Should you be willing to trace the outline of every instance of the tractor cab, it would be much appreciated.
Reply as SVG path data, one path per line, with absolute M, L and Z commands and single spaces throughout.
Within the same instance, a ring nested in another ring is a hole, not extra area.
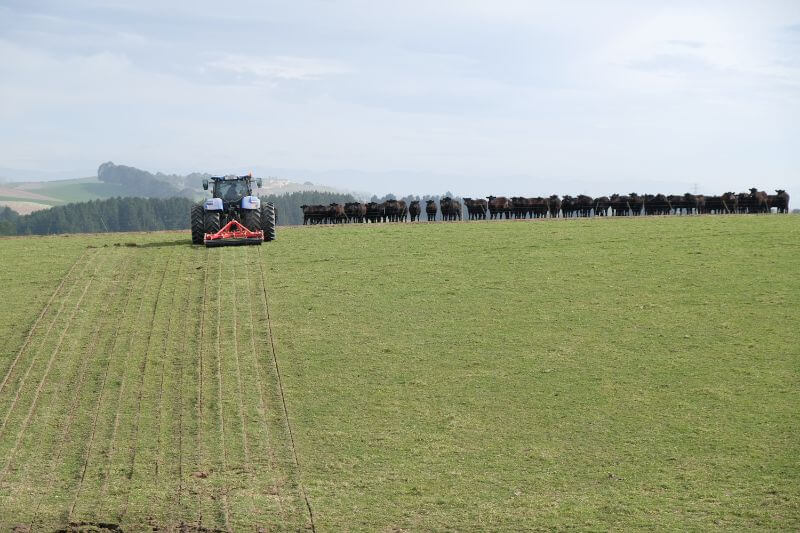
M 253 187 L 254 181 L 257 188 L 260 188 L 262 183 L 260 177 L 254 180 L 251 175 L 240 176 L 232 175 L 218 177 L 211 177 L 211 183 L 207 180 L 203 180 L 203 186 L 204 190 L 208 190 L 210 184 L 212 188 L 212 198 L 218 198 L 222 200 L 223 206 L 223 210 L 227 212 L 233 207 L 238 207 L 241 203 L 243 198 L 253 196 Z

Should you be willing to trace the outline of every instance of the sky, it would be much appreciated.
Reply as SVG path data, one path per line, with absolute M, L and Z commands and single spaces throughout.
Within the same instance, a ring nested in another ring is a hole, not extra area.
M 246 172 L 375 193 L 488 195 L 607 194 L 614 192 L 716 193 L 733 190 L 782 188 L 800 193 L 800 1 L 582 1 L 538 2 L 531 0 L 386 1 L 378 0 L 209 1 L 0 0 L 0 175 L 90 176 L 104 160 L 167 173 Z

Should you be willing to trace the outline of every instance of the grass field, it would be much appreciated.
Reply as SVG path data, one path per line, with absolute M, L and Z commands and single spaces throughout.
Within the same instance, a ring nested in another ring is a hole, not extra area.
M 277 241 L 263 246 L 207 250 L 187 245 L 188 235 L 169 233 L 1 239 L 0 390 L 0 529 L 23 526 L 46 530 L 81 523 L 117 523 L 126 531 L 187 525 L 233 530 L 314 528 L 319 531 L 591 529 L 799 529 L 800 514 L 800 216 L 714 216 L 635 219 L 285 228 Z
M 41 182 L 16 183 L 6 184 L 0 189 L 0 202 L 25 200 L 38 202 L 42 205 L 48 207 L 74 202 L 83 202 L 98 199 L 105 199 L 117 196 L 130 196 L 119 184 L 101 182 L 95 177 Z M 42 198 L 33 200 L 28 196 L 41 194 Z

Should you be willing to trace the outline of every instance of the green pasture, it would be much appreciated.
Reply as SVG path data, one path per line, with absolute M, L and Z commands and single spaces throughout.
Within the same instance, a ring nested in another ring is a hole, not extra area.
M 4 528 L 114 523 L 126 529 L 197 527 L 243 530 L 314 528 L 318 531 L 515 531 L 535 529 L 798 530 L 800 518 L 800 217 L 773 215 L 320 226 L 281 228 L 277 241 L 258 247 L 211 249 L 190 246 L 184 233 L 121 234 L 0 239 L 0 284 L 4 303 L 0 310 L 0 524 Z

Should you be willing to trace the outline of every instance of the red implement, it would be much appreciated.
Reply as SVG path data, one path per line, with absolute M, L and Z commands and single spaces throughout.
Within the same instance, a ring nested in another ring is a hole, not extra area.
M 264 239 L 263 231 L 251 231 L 236 220 L 231 220 L 217 232 L 212 234 L 207 232 L 204 236 L 204 242 L 206 246 L 244 245 L 249 244 L 260 245 Z

